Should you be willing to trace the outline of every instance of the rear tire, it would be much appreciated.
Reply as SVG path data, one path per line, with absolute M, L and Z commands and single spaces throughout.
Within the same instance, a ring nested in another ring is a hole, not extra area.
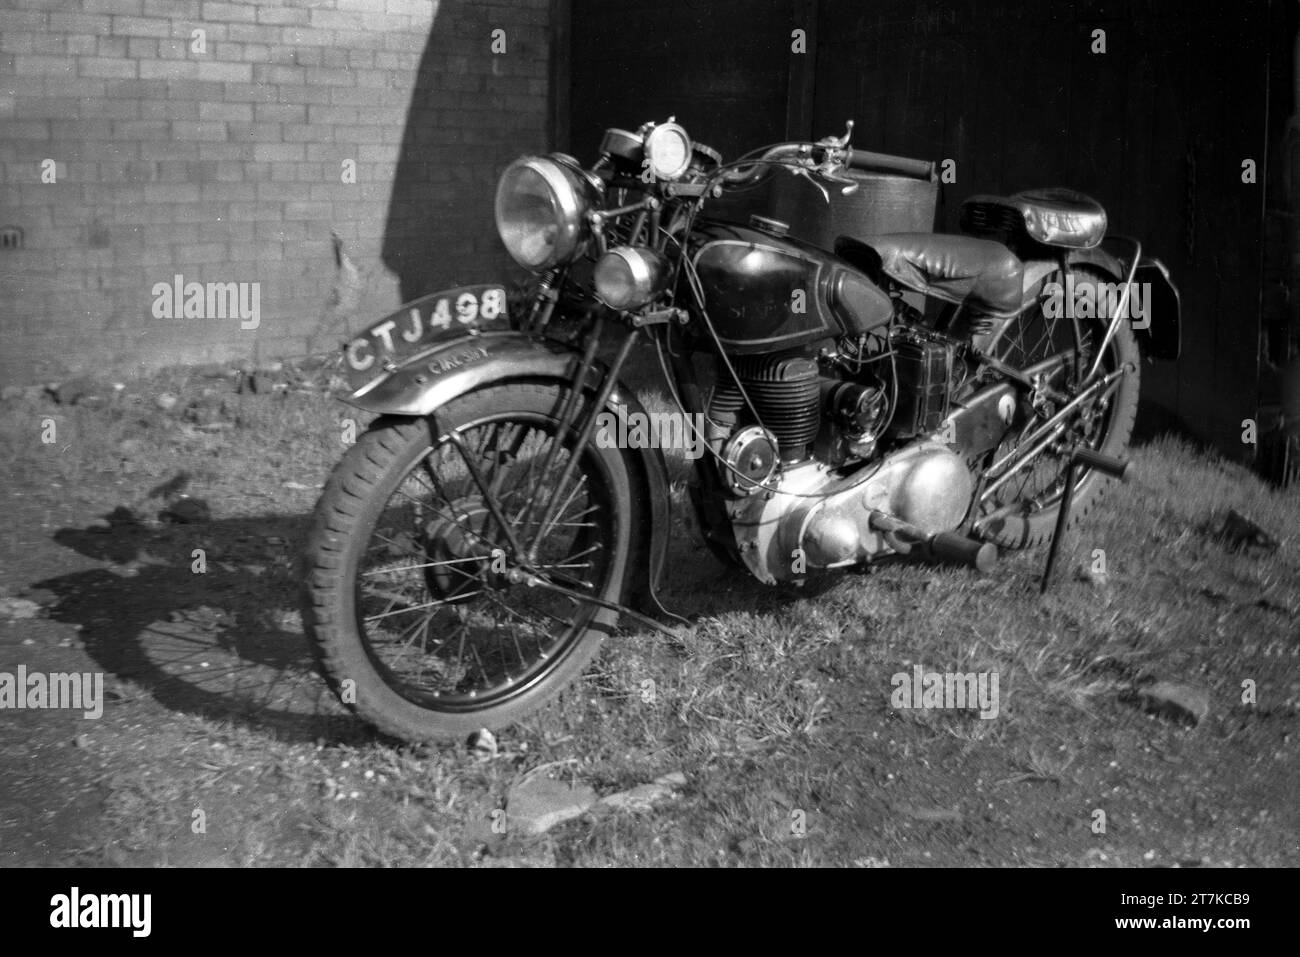
M 1131 370 L 1121 378 L 1106 410 L 1099 439 L 1089 443 L 1090 447 L 1115 458 L 1125 458 L 1136 417 L 1140 388 L 1140 352 L 1130 324 L 1126 321 L 1120 325 L 1108 346 L 1102 369 L 1108 373 L 1127 364 Z M 1025 515 L 1010 515 L 996 520 L 983 530 L 982 536 L 1002 548 L 1019 549 L 1050 542 L 1054 534 L 1060 499 L 1059 490 L 1054 502 Z M 1012 322 L 999 340 L 997 352 L 1000 358 L 1017 360 L 1011 364 L 1028 365 L 1048 355 L 1013 356 L 1008 343 L 1017 323 L 1022 324 L 1023 341 L 1034 342 L 1045 332 L 1050 343 L 1054 336 L 1040 307 L 1033 308 Z M 1107 477 L 1088 469 L 1079 469 L 1077 475 L 1068 528 L 1072 528 L 1083 521 L 1099 504 L 1109 483 Z M 1094 348 L 1101 340 L 1108 320 L 1080 319 L 1086 343 L 1090 341 Z M 1054 470 L 1057 483 L 1063 487 L 1064 458 L 1047 453 L 1040 457 L 1049 481 Z M 1112 276 L 1085 266 L 1071 268 L 1077 282 L 1114 282 Z M 1085 358 L 1085 368 L 1090 365 L 1095 352 L 1089 349 Z M 1059 272 L 1047 278 L 1059 280 Z M 1001 499 L 998 504 L 1006 504 L 1012 499 Z M 1040 467 L 1036 465 L 1027 470 L 1032 472 Z M 1069 319 L 1061 321 L 1068 329 Z

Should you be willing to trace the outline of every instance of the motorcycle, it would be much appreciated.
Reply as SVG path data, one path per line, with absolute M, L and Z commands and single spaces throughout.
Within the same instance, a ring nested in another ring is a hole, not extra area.
M 619 441 L 649 416 L 622 378 L 635 342 L 652 346 L 663 385 L 699 448 L 688 490 L 704 540 L 717 557 L 768 584 L 790 584 L 899 555 L 989 570 L 999 551 L 1059 541 L 1066 527 L 1097 506 L 1108 478 L 1122 477 L 1138 402 L 1141 359 L 1178 356 L 1179 296 L 1163 264 L 1144 255 L 1140 242 L 1108 237 L 1104 208 L 1083 194 L 1059 188 L 971 198 L 961 208 L 961 234 L 840 235 L 828 250 L 797 237 L 771 216 L 716 215 L 725 198 L 787 173 L 815 184 L 825 199 L 857 189 L 867 174 L 937 182 L 934 163 L 852 148 L 850 134 L 762 148 L 728 163 L 672 119 L 631 130 L 609 129 L 590 168 L 562 153 L 522 156 L 503 171 L 496 194 L 496 227 L 509 254 L 537 278 L 517 302 L 500 283 L 460 287 L 419 298 L 374 324 L 343 347 L 349 404 L 378 416 L 335 467 L 315 510 L 302 565 L 302 617 L 323 673 L 343 702 L 382 731 L 409 741 L 446 739 L 510 724 L 549 701 L 577 676 L 621 620 L 661 628 L 674 618 L 658 600 L 670 524 L 669 482 L 663 452 L 655 443 Z

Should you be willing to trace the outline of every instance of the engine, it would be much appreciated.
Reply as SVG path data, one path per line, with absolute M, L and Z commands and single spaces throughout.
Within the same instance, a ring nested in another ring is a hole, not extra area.
M 704 345 L 725 354 L 714 374 L 715 388 L 708 412 L 715 438 L 724 441 L 757 424 L 768 430 L 761 442 L 748 430 L 740 440 L 746 451 L 759 451 L 764 441 L 773 447 L 772 461 L 788 465 L 813 458 L 835 467 L 873 456 L 882 440 L 903 440 L 935 430 L 947 416 L 958 343 L 927 329 L 916 312 L 901 299 L 891 298 L 858 269 L 838 257 L 786 235 L 786 224 L 756 215 L 749 224 L 711 223 L 698 230 L 691 256 L 715 341 Z M 752 460 L 733 449 L 730 458 Z M 680 300 L 692 298 L 682 289 Z
M 761 581 L 798 580 L 810 569 L 840 567 L 908 549 L 904 539 L 938 535 L 960 526 L 970 502 L 974 482 L 964 458 L 945 441 L 966 373 L 962 342 L 931 329 L 902 298 L 891 298 L 858 269 L 835 256 L 786 236 L 780 223 L 756 217 L 748 226 L 720 222 L 702 227 L 691 253 L 714 340 L 696 344 L 714 353 L 714 386 L 706 409 L 707 437 L 720 462 L 719 474 L 728 498 L 728 518 L 741 559 Z
M 707 411 L 710 438 L 721 459 L 722 482 L 731 496 L 730 520 L 741 559 L 761 581 L 799 581 L 809 569 L 842 567 L 910 549 L 897 532 L 903 527 L 914 539 L 954 530 L 965 516 L 974 483 L 964 457 L 943 441 L 955 387 L 961 377 L 956 343 L 926 328 L 908 323 L 879 341 L 847 336 L 813 354 L 809 349 L 762 356 L 736 355 L 717 361 L 716 383 Z
M 766 356 L 735 356 L 730 359 L 735 378 L 720 360 L 715 373 L 716 384 L 708 411 L 709 422 L 726 435 L 736 432 L 739 426 L 755 424 L 754 413 L 773 439 L 774 450 L 782 462 L 799 462 L 808 457 L 821 425 L 822 378 L 817 359 L 800 353 L 788 353 Z M 744 399 L 746 395 L 753 407 L 751 411 Z
M 895 443 L 937 431 L 949 414 L 950 398 L 959 381 L 956 342 L 919 325 L 906 324 L 891 335 L 846 337 L 814 354 L 805 350 L 757 356 L 736 355 L 715 362 L 715 385 L 706 414 L 725 460 L 747 465 L 754 450 L 770 444 L 770 454 L 763 453 L 764 463 L 790 465 L 812 459 L 834 468 L 873 457 L 883 443 Z M 745 477 L 730 474 L 738 493 L 754 490 L 755 469 L 744 468 Z

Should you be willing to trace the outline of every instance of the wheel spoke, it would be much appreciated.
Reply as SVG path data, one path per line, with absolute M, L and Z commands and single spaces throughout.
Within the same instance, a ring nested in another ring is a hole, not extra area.
M 401 648 L 397 656 L 399 658 L 405 655 L 414 639 L 417 632 L 427 637 L 427 627 L 433 617 L 432 612 L 406 630 L 398 640 L 401 644 Z M 409 634 L 410 638 L 405 637 Z
M 444 567 L 467 563 L 476 563 L 480 559 L 472 558 L 460 558 L 409 565 L 397 566 L 364 572 L 358 577 L 366 577 L 384 574 L 391 574 L 398 571 L 408 571 L 429 568 Z
M 443 607 L 449 605 L 450 601 L 440 599 L 402 609 L 387 611 L 381 614 L 367 617 L 363 621 L 370 622 L 385 619 L 400 614 L 404 614 L 429 608 Z M 474 595 L 480 594 L 482 592 L 474 592 L 469 595 L 457 596 L 462 599 Z

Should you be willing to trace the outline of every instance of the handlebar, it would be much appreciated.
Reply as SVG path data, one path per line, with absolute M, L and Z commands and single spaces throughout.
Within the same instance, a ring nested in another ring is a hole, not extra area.
M 772 168 L 770 163 L 807 154 L 810 150 L 810 144 L 804 143 L 792 142 L 779 144 L 767 150 L 753 162 L 725 172 L 721 176 L 722 181 L 733 186 L 745 184 L 755 181 Z
M 863 150 L 843 148 L 843 163 L 846 167 L 867 172 L 890 173 L 930 181 L 935 176 L 935 164 L 930 161 L 913 159 Z M 770 164 L 775 161 L 811 156 L 816 157 L 823 155 L 820 151 L 828 149 L 827 145 L 795 142 L 779 144 L 769 149 L 755 162 L 724 173 L 722 179 L 732 187 L 753 182 L 772 168 Z
M 847 154 L 846 165 L 854 169 L 873 172 L 896 173 L 914 178 L 930 180 L 933 176 L 935 167 L 933 162 L 902 157 L 856 149 L 848 149 Z

